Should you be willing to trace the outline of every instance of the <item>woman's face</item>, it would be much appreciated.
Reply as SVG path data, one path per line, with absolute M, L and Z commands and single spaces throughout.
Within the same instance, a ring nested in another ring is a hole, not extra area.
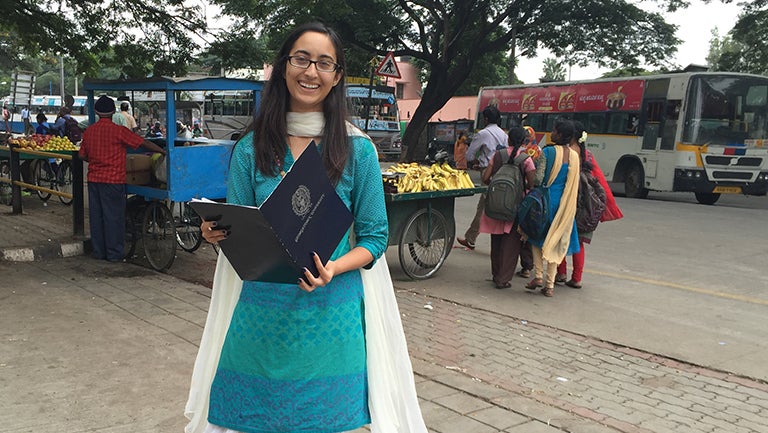
M 314 62 L 306 69 L 294 66 L 286 59 L 285 81 L 290 95 L 290 110 L 294 112 L 322 112 L 322 103 L 334 86 L 338 84 L 341 77 L 341 71 L 328 72 L 318 71 Z M 337 62 L 337 54 L 331 39 L 325 34 L 309 31 L 301 35 L 296 41 L 290 51 L 289 56 L 299 56 L 314 61 L 324 60 L 333 62 Z

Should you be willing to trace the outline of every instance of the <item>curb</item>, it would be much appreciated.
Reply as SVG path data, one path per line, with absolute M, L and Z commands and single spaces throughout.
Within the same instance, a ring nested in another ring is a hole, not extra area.
M 19 262 L 28 262 L 46 260 L 57 258 L 72 257 L 85 254 L 86 250 L 86 244 L 90 240 L 83 240 L 85 241 L 73 242 L 51 243 L 46 245 L 31 247 L 10 247 L 0 249 L 0 261 Z

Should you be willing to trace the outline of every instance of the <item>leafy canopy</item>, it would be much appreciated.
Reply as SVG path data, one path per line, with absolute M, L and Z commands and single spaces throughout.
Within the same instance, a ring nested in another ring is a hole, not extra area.
M 192 39 L 196 36 L 203 36 L 206 24 L 202 6 L 188 6 L 184 0 L 152 0 L 132 1 L 110 0 L 16 0 L 5 3 L 0 16 L 0 37 L 5 43 L 0 43 L 0 57 L 6 62 L 2 67 L 24 69 L 29 58 L 44 53 L 64 56 L 75 61 L 79 71 L 96 77 L 104 65 L 119 68 L 124 76 L 143 77 L 149 74 L 160 75 L 184 75 L 192 52 L 197 51 L 197 43 Z

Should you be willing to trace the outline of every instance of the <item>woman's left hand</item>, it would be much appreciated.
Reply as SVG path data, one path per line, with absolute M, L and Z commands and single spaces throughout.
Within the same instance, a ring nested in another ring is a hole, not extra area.
M 324 267 L 319 256 L 315 252 L 313 256 L 317 268 L 319 272 L 319 276 L 315 277 L 309 269 L 305 269 L 304 278 L 299 279 L 299 286 L 303 291 L 312 292 L 318 287 L 322 287 L 328 284 L 332 279 L 335 274 L 335 262 L 330 260 L 328 262 Z

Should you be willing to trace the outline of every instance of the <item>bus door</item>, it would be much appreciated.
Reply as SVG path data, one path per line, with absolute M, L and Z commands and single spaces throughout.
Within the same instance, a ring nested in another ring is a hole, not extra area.
M 674 152 L 675 146 L 675 135 L 677 128 L 677 122 L 680 106 L 679 101 L 671 101 L 666 98 L 669 88 L 669 79 L 665 79 L 648 80 L 642 108 L 640 121 L 642 140 L 639 156 L 644 169 L 645 186 L 651 189 L 664 190 L 663 185 L 672 183 L 676 160 Z

